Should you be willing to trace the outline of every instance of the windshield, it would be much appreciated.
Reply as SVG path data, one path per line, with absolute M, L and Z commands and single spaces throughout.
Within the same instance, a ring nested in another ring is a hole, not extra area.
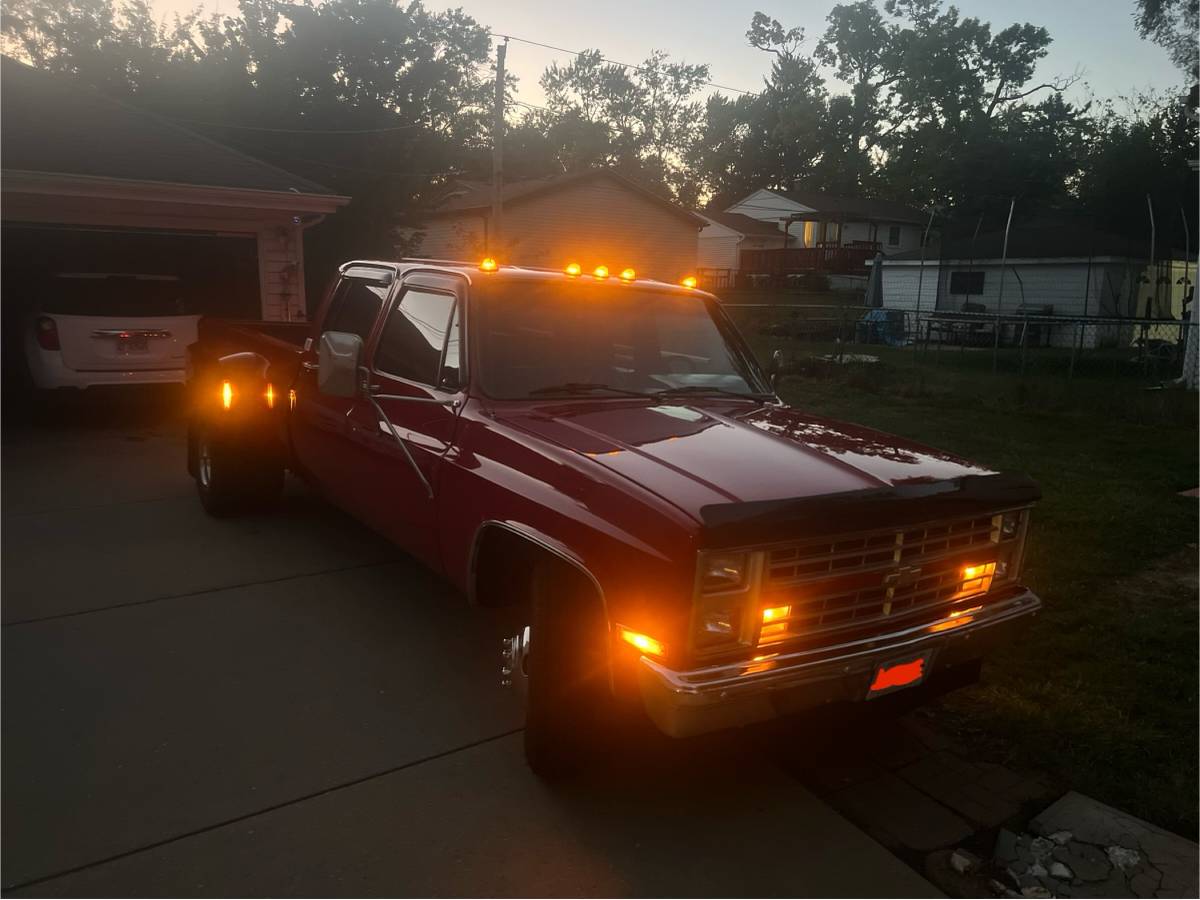
M 177 278 L 162 276 L 115 275 L 58 275 L 48 280 L 44 292 L 40 298 L 40 309 L 45 312 L 67 315 L 94 316 L 156 317 L 185 315 L 189 312 L 182 283 Z
M 646 395 L 672 390 L 760 396 L 769 392 L 729 325 L 700 297 L 642 290 L 632 286 L 609 287 L 582 282 L 551 284 L 511 284 L 481 287 L 472 308 L 472 330 L 478 345 L 481 387 L 490 398 L 505 399 L 582 394 L 599 396 Z

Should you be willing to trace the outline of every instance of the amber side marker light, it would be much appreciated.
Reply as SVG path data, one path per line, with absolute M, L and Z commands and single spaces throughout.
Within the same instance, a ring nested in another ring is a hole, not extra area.
M 618 630 L 622 640 L 644 653 L 661 657 L 665 655 L 665 647 L 661 642 L 645 634 L 637 632 L 619 625 Z
M 582 271 L 580 264 L 573 262 L 567 265 L 564 270 L 565 274 L 572 277 L 576 277 L 580 275 Z
M 498 268 L 498 263 L 495 258 L 487 257 L 480 262 L 479 267 L 481 271 L 488 272 L 495 272 Z
M 961 572 L 962 580 L 959 591 L 955 594 L 953 599 L 959 599 L 985 593 L 989 590 L 996 572 L 997 564 L 992 562 L 964 566 Z
M 689 289 L 693 289 L 697 287 L 698 281 L 696 277 L 692 276 L 687 276 L 680 280 L 681 285 Z
M 759 645 L 773 643 L 781 640 L 786 636 L 788 627 L 786 620 L 790 615 L 791 611 L 790 605 L 764 608 L 762 614 L 762 625 L 759 638 Z
M 620 274 L 621 280 L 626 282 L 635 280 L 636 276 L 635 270 L 631 268 L 625 268 Z
M 233 400 L 233 388 L 231 382 L 227 381 L 223 381 L 221 391 L 221 398 L 223 409 L 228 410 L 231 408 Z
M 275 392 L 272 384 L 268 382 L 264 396 L 268 408 L 273 409 L 275 405 Z

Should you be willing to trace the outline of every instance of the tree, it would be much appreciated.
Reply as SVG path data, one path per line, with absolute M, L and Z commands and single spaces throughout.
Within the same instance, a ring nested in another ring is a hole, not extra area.
M 707 66 L 671 61 L 665 52 L 656 51 L 636 68 L 606 61 L 596 49 L 579 54 L 564 66 L 554 62 L 545 70 L 540 82 L 547 97 L 547 109 L 531 111 L 522 124 L 543 130 L 563 171 L 571 171 L 602 165 L 617 168 L 688 203 L 695 199 L 696 190 L 686 164 L 699 133 L 697 125 L 704 109 L 695 96 L 710 74 Z
M 1168 50 L 1173 62 L 1181 69 L 1190 80 L 1195 81 L 1200 58 L 1197 43 L 1197 33 L 1200 29 L 1200 0 L 1136 0 L 1135 24 L 1141 36 L 1151 40 Z

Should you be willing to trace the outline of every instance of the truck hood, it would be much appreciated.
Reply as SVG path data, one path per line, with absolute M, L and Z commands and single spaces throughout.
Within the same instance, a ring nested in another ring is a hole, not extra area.
M 992 473 L 957 457 L 877 431 L 804 414 L 790 407 L 705 398 L 652 405 L 614 401 L 548 404 L 496 412 L 498 419 L 585 456 L 654 493 L 699 520 L 702 508 L 710 505 L 799 498 L 942 481 Z

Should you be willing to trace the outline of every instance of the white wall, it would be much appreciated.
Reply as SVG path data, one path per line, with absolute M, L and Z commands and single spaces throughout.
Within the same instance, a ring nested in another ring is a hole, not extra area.
M 909 223 L 893 223 L 881 222 L 875 227 L 866 222 L 847 222 L 842 225 L 841 243 L 845 245 L 855 241 L 865 241 L 878 240 L 883 246 L 883 253 L 888 254 L 919 249 L 923 226 Z M 818 212 L 811 208 L 789 200 L 766 189 L 755 192 L 726 211 L 777 224 L 781 220 L 795 214 Z M 818 222 L 795 222 L 790 229 L 796 240 L 795 246 L 812 247 L 819 242 L 821 229 Z M 899 224 L 901 231 L 899 245 L 887 245 L 889 227 L 894 224 Z M 872 238 L 873 228 L 878 236 Z
M 887 308 L 928 312 L 936 308 L 938 296 L 939 264 L 935 261 L 925 265 L 923 277 L 919 266 L 884 265 L 882 271 L 882 305 Z M 920 296 L 918 305 L 918 288 Z

